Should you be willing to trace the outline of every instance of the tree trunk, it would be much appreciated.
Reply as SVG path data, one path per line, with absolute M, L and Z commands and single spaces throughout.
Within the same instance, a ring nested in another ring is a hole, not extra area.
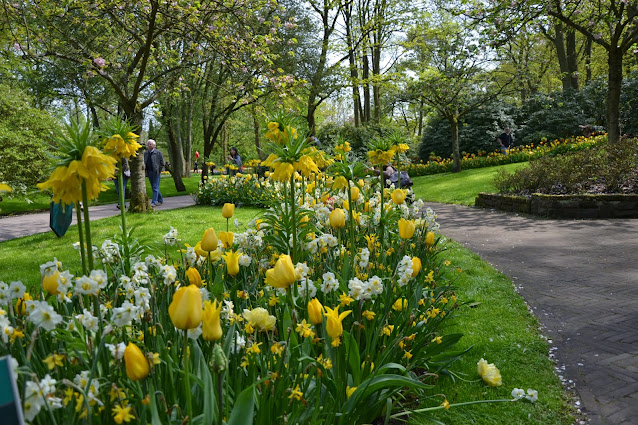
M 423 126 L 424 110 L 423 112 L 424 101 L 423 96 L 420 96 L 419 105 L 418 129 L 418 137 L 422 136 Z
M 131 173 L 130 182 L 131 180 L 131 198 L 129 206 L 129 211 L 134 212 L 147 212 L 149 205 L 149 199 L 146 190 L 146 179 L 144 163 L 144 153 L 145 149 L 139 149 L 136 156 L 130 158 L 129 165 Z M 121 105 L 125 116 L 136 128 L 140 136 L 143 131 L 143 113 L 138 104 L 125 103 Z
M 257 116 L 256 105 L 253 105 L 250 109 L 253 120 L 254 140 L 257 153 L 259 159 L 264 160 L 266 156 L 262 150 L 261 144 L 260 131 L 259 120 L 258 122 Z
M 567 59 L 568 77 L 570 81 L 570 88 L 575 90 L 579 90 L 578 58 L 576 46 L 576 31 L 572 28 L 568 28 L 566 35 L 566 51 Z
M 450 124 L 451 132 L 451 146 L 453 154 L 453 172 L 457 172 L 461 171 L 460 159 L 459 140 L 459 133 L 458 116 L 458 112 L 457 114 L 448 116 L 448 120 Z
M 622 76 L 623 55 L 623 51 L 618 47 L 613 44 L 608 52 L 608 83 L 607 106 L 607 124 L 609 143 L 617 143 L 620 139 L 621 132 L 620 125 L 620 102 L 623 74 Z
M 181 139 L 179 136 L 179 130 L 176 125 L 177 118 L 175 117 L 173 108 L 168 106 L 162 111 L 166 122 L 167 132 L 169 142 L 169 146 L 171 161 L 171 174 L 174 181 L 175 187 L 178 192 L 184 192 L 186 189 L 182 179 L 182 174 L 184 162 Z
M 189 94 L 187 103 L 186 126 L 186 142 L 183 151 L 185 158 L 185 176 L 190 177 L 192 166 L 193 165 L 192 158 L 192 145 L 193 123 L 193 113 L 194 107 L 193 96 Z
M 344 24 L 346 32 L 346 40 L 348 51 L 348 56 L 350 75 L 350 82 L 352 86 L 352 95 L 353 105 L 354 123 L 355 127 L 359 127 L 360 123 L 360 115 L 361 105 L 359 95 L 358 76 L 358 72 L 354 50 L 352 32 L 352 3 L 350 2 L 344 6 L 343 12 L 344 20 Z
M 552 41 L 556 49 L 557 57 L 559 64 L 561 74 L 561 78 L 563 86 L 563 91 L 570 90 L 572 81 L 569 74 L 570 72 L 568 64 L 567 53 L 565 46 L 564 33 L 562 24 L 557 22 L 554 26 L 555 32 L 555 37 L 551 38 Z
M 368 56 L 364 50 L 362 57 L 362 69 L 364 102 L 363 110 L 362 123 L 369 123 L 371 118 L 371 109 L 370 86 L 370 79 Z M 366 47 L 363 48 L 366 49 Z

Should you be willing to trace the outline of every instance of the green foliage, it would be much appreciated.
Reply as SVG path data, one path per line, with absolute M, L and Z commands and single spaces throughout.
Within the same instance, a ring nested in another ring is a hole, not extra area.
M 33 187 L 36 183 L 44 180 L 49 163 L 47 155 L 49 147 L 53 140 L 51 132 L 57 125 L 54 119 L 47 113 L 31 106 L 31 100 L 20 90 L 5 84 L 0 84 L 0 181 L 5 181 L 11 185 Z
M 530 163 L 529 167 L 517 170 L 513 175 L 504 171 L 498 175 L 495 181 L 496 186 L 501 193 L 525 195 L 533 193 L 558 194 L 609 193 L 638 193 L 638 141 L 634 139 L 624 139 L 617 143 L 603 143 L 593 148 L 556 157 L 543 157 Z
M 630 76 L 624 79 L 621 97 L 621 125 L 622 133 L 634 137 L 638 136 L 638 71 L 634 71 Z
M 317 136 L 321 143 L 324 150 L 332 148 L 344 140 L 349 142 L 353 151 L 357 154 L 363 154 L 367 149 L 367 145 L 371 140 L 388 136 L 396 131 L 396 127 L 391 126 L 370 124 L 364 126 L 356 127 L 351 124 L 340 125 L 333 123 L 329 123 L 322 126 L 319 130 Z
M 503 130 L 507 126 L 513 127 L 512 107 L 500 101 L 493 101 L 477 109 L 471 111 L 460 119 L 459 128 L 459 148 L 461 152 L 476 153 L 483 151 L 492 152 L 498 149 L 499 145 L 495 139 Z M 436 115 L 425 126 L 418 154 L 421 160 L 426 161 L 430 158 L 430 154 L 446 157 L 452 155 L 451 138 L 451 131 L 449 121 L 440 115 Z

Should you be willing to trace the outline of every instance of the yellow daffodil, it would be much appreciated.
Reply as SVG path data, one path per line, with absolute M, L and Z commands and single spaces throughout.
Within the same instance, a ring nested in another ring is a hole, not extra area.
M 204 304 L 202 323 L 202 336 L 205 340 L 212 341 L 219 340 L 222 336 L 222 331 L 220 319 L 221 305 L 216 299 L 212 302 L 207 300 Z
M 217 250 L 218 244 L 218 239 L 214 228 L 208 228 L 205 232 L 202 239 L 201 244 L 201 249 L 208 252 Z
M 201 322 L 202 318 L 202 300 L 200 291 L 198 286 L 192 285 L 182 287 L 177 290 L 174 295 L 171 303 L 168 309 L 171 320 L 173 324 L 176 328 L 184 330 L 197 328 Z
M 323 314 L 327 317 L 326 330 L 329 336 L 334 339 L 339 338 L 343 333 L 343 327 L 342 323 L 343 319 L 349 315 L 353 311 L 351 310 L 345 311 L 340 314 L 339 315 L 338 306 L 333 309 L 329 307 L 325 307 L 326 312 Z
M 220 231 L 218 237 L 220 242 L 221 241 L 222 243 L 224 248 L 227 249 L 231 248 L 233 244 L 234 240 L 234 234 L 235 233 L 231 232 Z
M 125 421 L 127 423 L 136 418 L 131 413 L 132 406 L 128 406 L 125 401 L 124 405 L 117 404 L 113 407 L 112 412 L 114 416 L 114 420 L 117 424 L 121 424 Z
M 222 216 L 227 219 L 231 219 L 234 214 L 235 208 L 235 204 L 231 203 L 225 203 L 222 208 Z
M 407 220 L 403 218 L 398 220 L 399 233 L 400 237 L 404 239 L 410 239 L 414 235 L 415 231 L 415 224 L 413 220 Z
M 197 287 L 201 287 L 202 283 L 201 276 L 197 269 L 193 268 L 194 267 L 189 267 L 185 273 L 187 281 L 190 284 L 196 285 Z
M 339 208 L 335 208 L 330 214 L 329 220 L 330 224 L 333 228 L 338 229 L 343 228 L 345 225 L 345 219 L 346 219 L 344 210 Z
M 316 325 L 322 324 L 323 320 L 323 306 L 317 298 L 313 298 L 312 300 L 308 302 L 308 314 L 310 322 Z
M 266 271 L 266 278 L 265 280 L 266 284 L 278 288 L 287 288 L 296 281 L 295 269 L 290 256 L 285 254 L 281 254 L 274 267 Z
M 240 251 L 236 251 L 228 250 L 222 257 L 226 261 L 227 271 L 230 276 L 234 276 L 238 274 L 239 270 L 239 259 L 242 254 Z
M 129 341 L 129 343 L 124 352 L 124 359 L 127 375 L 131 380 L 135 381 L 143 379 L 150 373 L 150 369 L 148 361 L 138 346 Z

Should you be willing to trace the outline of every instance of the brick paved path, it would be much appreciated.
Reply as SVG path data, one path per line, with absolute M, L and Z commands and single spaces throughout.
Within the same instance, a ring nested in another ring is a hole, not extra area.
M 573 380 L 584 410 L 588 415 L 591 425 L 638 425 L 638 220 L 549 220 L 530 218 L 455 205 L 427 203 L 436 211 L 443 234 L 471 249 L 510 278 L 546 329 L 544 333 L 551 340 L 552 352 L 557 358 L 560 373 L 566 381 Z

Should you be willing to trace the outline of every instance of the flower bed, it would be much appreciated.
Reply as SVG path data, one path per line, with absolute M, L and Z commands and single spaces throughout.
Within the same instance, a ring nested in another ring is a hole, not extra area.
M 510 149 L 507 155 L 497 152 L 488 153 L 484 152 L 478 155 L 474 154 L 464 154 L 461 160 L 461 169 L 468 169 L 481 168 L 528 161 L 545 156 L 550 156 L 561 155 L 565 153 L 588 149 L 598 144 L 607 140 L 607 134 L 588 137 L 581 136 L 565 139 L 558 139 L 551 142 L 541 141 L 538 145 L 532 144 Z M 432 159 L 426 163 L 414 163 L 406 165 L 401 169 L 406 171 L 412 176 L 418 176 L 450 172 L 453 170 L 453 162 L 451 158 L 442 158 L 438 157 Z
M 436 378 L 462 353 L 452 351 L 461 334 L 446 334 L 444 323 L 459 306 L 452 284 L 460 272 L 440 256 L 444 247 L 432 209 L 422 214 L 423 202 L 406 205 L 407 190 L 384 190 L 383 173 L 378 181 L 361 179 L 369 171 L 359 163 L 348 162 L 348 143 L 340 146 L 340 158 L 329 169 L 330 176 L 319 176 L 313 150 L 291 128 L 270 123 L 269 135 L 277 143 L 268 161 L 281 198 L 243 233 L 229 232 L 228 221 L 234 216 L 234 204 L 225 204 L 221 214 L 228 220 L 225 231 L 206 229 L 201 240 L 190 247 L 172 228 L 164 237 L 165 251 L 162 257 L 146 254 L 130 236 L 122 212 L 122 239 L 103 242 L 100 248 L 92 247 L 87 210 L 84 231 L 79 227 L 80 242 L 85 234 L 89 249 L 78 243 L 82 265 L 63 265 L 55 259 L 41 266 L 42 286 L 28 290 L 21 282 L 0 283 L 1 355 L 11 355 L 26 419 L 35 424 L 78 423 L 228 424 L 259 423 L 370 423 L 382 416 L 387 420 L 408 415 L 415 406 L 410 400 L 426 400 L 419 413 L 453 406 L 436 390 Z M 490 386 L 502 385 L 497 367 L 480 359 L 477 374 Z M 378 145 L 372 156 L 384 159 L 395 154 L 394 147 Z M 534 402 L 536 391 L 513 390 L 511 401 L 525 397 Z M 107 174 L 113 174 L 112 161 L 101 160 Z M 60 186 L 70 198 L 78 195 L 70 190 L 70 184 Z M 86 197 L 84 183 L 78 192 Z

